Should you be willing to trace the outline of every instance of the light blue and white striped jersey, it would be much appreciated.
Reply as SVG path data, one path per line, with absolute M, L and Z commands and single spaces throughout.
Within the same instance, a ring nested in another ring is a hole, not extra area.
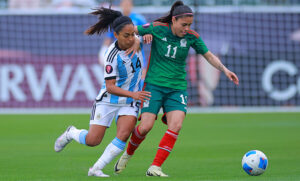
M 125 55 L 125 51 L 121 50 L 118 46 L 117 41 L 113 42 L 105 53 L 104 74 L 104 78 L 105 80 L 99 93 L 95 99 L 104 103 L 113 104 L 123 105 L 130 104 L 133 102 L 132 98 L 118 96 L 108 93 L 106 87 L 106 80 L 116 79 L 116 86 L 117 86 L 125 90 L 132 91 L 132 92 L 141 91 L 142 87 L 140 81 L 141 81 L 142 69 L 143 56 L 141 51 L 137 52 L 131 59 L 130 57 L 132 53 L 127 56 Z

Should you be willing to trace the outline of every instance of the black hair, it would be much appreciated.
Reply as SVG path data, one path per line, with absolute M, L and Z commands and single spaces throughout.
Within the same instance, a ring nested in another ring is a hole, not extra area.
M 101 34 L 108 31 L 109 28 L 118 34 L 123 28 L 125 25 L 129 24 L 133 24 L 132 20 L 128 17 L 127 16 L 123 16 L 121 12 L 106 8 L 102 7 L 99 9 L 95 9 L 97 10 L 89 14 L 98 15 L 99 15 L 98 20 L 98 22 L 89 28 L 85 31 L 85 34 L 90 35 L 97 34 Z
M 167 15 L 163 17 L 161 17 L 154 21 L 157 21 L 165 23 L 170 23 L 172 22 L 172 18 L 174 15 L 176 19 L 187 16 L 191 17 L 193 16 L 193 12 L 191 8 L 183 3 L 182 1 L 177 1 L 172 5 L 171 9 Z

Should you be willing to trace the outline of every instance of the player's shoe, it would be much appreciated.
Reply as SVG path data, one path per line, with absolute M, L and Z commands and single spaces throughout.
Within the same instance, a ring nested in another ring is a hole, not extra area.
M 162 171 L 161 167 L 155 166 L 156 165 L 151 165 L 147 171 L 146 174 L 146 176 L 153 176 L 164 177 L 168 177 L 168 175 L 162 172 Z
M 90 167 L 88 174 L 88 176 L 103 177 L 110 177 L 110 176 L 103 173 L 102 170 L 94 170 L 91 168 Z
M 115 174 L 119 174 L 120 173 L 125 169 L 128 162 L 132 156 L 133 155 L 128 155 L 126 151 L 125 151 L 118 161 L 116 163 L 114 167 Z
M 72 138 L 69 138 L 68 135 L 67 135 L 71 128 L 72 129 L 76 127 L 73 126 L 69 126 L 64 133 L 60 136 L 59 136 L 55 142 L 54 149 L 57 153 L 58 152 L 62 151 L 65 146 L 72 141 Z
M 166 114 L 165 112 L 161 118 L 161 121 L 165 124 L 167 125 L 167 119 Z

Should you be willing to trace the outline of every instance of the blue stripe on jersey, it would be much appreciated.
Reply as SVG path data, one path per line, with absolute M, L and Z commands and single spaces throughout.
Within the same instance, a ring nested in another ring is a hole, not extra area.
M 133 65 L 135 68 L 135 72 L 133 78 L 131 80 L 129 87 L 129 91 L 132 91 L 133 92 L 135 87 L 136 87 L 137 82 L 138 83 L 137 81 L 140 73 L 141 67 L 136 68 L 138 67 L 136 67 L 138 60 L 137 55 L 133 55 L 135 56 L 131 59 Z M 127 104 L 129 104 L 134 101 L 133 100 L 132 98 L 127 98 L 126 103 Z
M 126 68 L 120 56 L 121 55 L 117 55 L 117 65 L 119 73 L 119 80 L 117 82 L 117 86 L 120 87 L 123 85 L 128 77 Z M 118 96 L 111 94 L 111 96 L 110 103 L 117 104 L 118 102 L 119 96 Z

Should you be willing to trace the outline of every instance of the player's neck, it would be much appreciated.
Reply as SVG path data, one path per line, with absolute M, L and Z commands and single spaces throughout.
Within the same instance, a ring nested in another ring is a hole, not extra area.
M 115 44 L 117 48 L 117 49 L 125 51 L 127 49 L 121 46 L 120 45 L 118 41 L 116 41 L 116 44 Z
M 177 36 L 175 32 L 174 28 L 172 24 L 170 24 L 170 27 L 173 35 L 176 36 Z

